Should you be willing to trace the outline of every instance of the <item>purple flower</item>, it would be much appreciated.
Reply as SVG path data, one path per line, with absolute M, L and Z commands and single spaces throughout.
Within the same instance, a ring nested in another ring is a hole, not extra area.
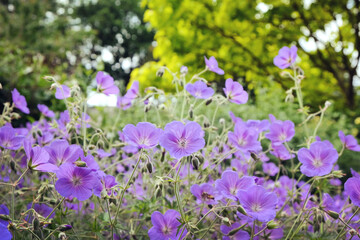
M 208 59 L 207 59 L 205 55 L 204 57 L 207 68 L 211 71 L 216 73 L 220 75 L 224 75 L 224 70 L 223 70 L 218 67 L 218 63 L 215 58 L 214 56 L 213 56 Z
M 65 140 L 55 140 L 49 145 L 51 146 L 46 146 L 45 149 L 49 154 L 50 158 L 49 162 L 57 165 L 58 166 L 66 162 L 72 163 L 76 161 L 80 156 L 82 154 L 82 150 L 80 146 L 76 145 L 69 145 L 69 143 Z
M 6 205 L 2 204 L 0 206 L 0 214 L 7 215 L 11 214 L 10 213 L 9 210 Z M 8 221 L 7 221 L 0 219 L 0 224 L 2 224 L 6 226 L 8 225 Z
M 197 198 L 196 203 L 197 201 L 197 204 L 205 203 L 206 204 L 217 204 L 219 197 L 218 197 L 214 187 L 211 185 L 207 183 L 204 183 L 199 186 L 198 184 L 194 184 L 190 189 L 191 193 Z
M 272 144 L 272 149 L 274 150 L 269 152 L 276 157 L 281 160 L 288 160 L 295 157 L 295 155 L 290 153 L 284 145 L 280 144 L 281 145 L 276 145 Z
M 27 209 L 33 208 L 36 212 L 45 218 L 48 217 L 49 216 L 49 220 L 55 216 L 55 212 L 53 212 L 50 216 L 48 215 L 52 212 L 53 208 L 52 208 L 45 204 L 34 204 L 33 207 L 31 203 L 30 202 L 27 206 Z M 32 222 L 33 218 L 33 215 L 31 214 L 29 214 L 25 221 Z
M 153 124 L 148 122 L 139 122 L 135 127 L 133 124 L 129 124 L 124 127 L 123 132 L 125 136 L 126 141 L 130 144 L 138 147 L 141 148 L 147 149 L 155 147 L 158 143 L 159 139 L 162 134 L 162 130 L 158 128 Z
M 1 223 L 0 224 L 0 239 L 5 240 L 10 240 L 12 239 L 12 235 L 10 231 L 8 230 L 7 225 L 5 225 Z
M 240 203 L 244 208 L 249 216 L 250 216 L 256 220 L 263 222 L 267 222 L 275 218 L 276 214 L 276 205 L 278 201 L 276 194 L 272 192 L 268 192 L 264 187 L 260 186 L 253 186 L 245 190 L 239 190 L 237 194 Z
M 273 163 L 271 162 L 269 163 L 264 163 L 263 165 L 263 169 L 264 173 L 268 174 L 270 176 L 274 176 L 279 172 L 279 168 Z
M 357 141 L 354 136 L 350 135 L 346 135 L 341 131 L 340 130 L 338 134 L 341 141 L 345 147 L 346 148 L 350 150 L 359 152 L 360 150 L 360 146 L 357 142 Z
M 40 104 L 37 105 L 37 106 L 39 110 L 43 115 L 44 113 L 44 116 L 52 118 L 55 117 L 55 113 L 49 109 L 46 105 Z
M 297 48 L 296 46 L 292 46 L 291 48 L 285 46 L 280 49 L 277 56 L 275 57 L 273 61 L 274 65 L 275 65 L 281 69 L 284 69 L 290 66 L 291 66 L 291 64 L 295 62 L 297 55 Z
M 21 95 L 20 94 L 16 88 L 12 91 L 12 99 L 15 107 L 19 109 L 24 113 L 29 114 L 30 112 L 27 106 L 27 103 L 25 97 Z
M 345 194 L 348 195 L 354 205 L 360 207 L 360 178 L 356 177 L 351 177 L 345 182 L 344 187 Z
M 65 99 L 71 96 L 70 89 L 69 87 L 65 85 L 61 85 L 61 86 L 56 88 L 55 98 L 58 99 Z
M 114 79 L 109 75 L 105 75 L 105 73 L 101 71 L 99 71 L 96 76 L 97 86 L 98 84 L 98 90 L 103 93 L 107 95 L 114 94 L 118 94 L 119 92 L 119 88 L 115 85 L 114 84 Z
M 318 176 L 323 176 L 331 172 L 334 165 L 338 158 L 338 154 L 336 150 L 330 145 L 324 142 L 317 141 L 311 144 L 310 149 L 302 148 L 298 151 L 298 158 L 302 165 L 300 169 L 303 174 L 309 177 Z
M 221 179 L 216 180 L 215 185 L 216 190 L 220 193 L 225 197 L 233 200 L 237 200 L 236 196 L 239 190 L 248 188 L 255 184 L 255 182 L 253 178 L 248 176 L 245 176 L 241 178 L 240 179 L 238 173 L 235 172 L 230 170 L 227 170 L 222 173 Z
M 187 233 L 187 229 L 180 229 L 178 232 L 178 227 L 182 224 L 177 220 L 181 218 L 180 213 L 179 214 L 176 210 L 170 209 L 164 214 L 164 215 L 157 211 L 153 212 L 151 216 L 151 221 L 153 225 L 153 227 L 149 229 L 148 234 L 150 238 L 150 240 L 176 240 L 180 239 L 180 235 L 181 235 L 181 239 L 183 239 Z
M 139 95 L 139 83 L 138 81 L 134 81 L 131 86 L 128 90 L 124 97 L 128 99 L 131 99 L 132 100 L 138 97 Z
M 203 99 L 207 99 L 211 97 L 214 93 L 214 91 L 211 87 L 207 87 L 206 83 L 204 83 L 204 82 L 200 80 L 194 83 L 195 84 L 188 83 L 185 88 L 190 94 L 196 98 Z
M 170 154 L 170 156 L 179 159 L 183 157 L 188 156 L 202 149 L 205 145 L 204 132 L 199 124 L 195 122 L 189 121 L 185 125 L 181 122 L 177 121 L 172 121 L 174 122 L 169 123 L 165 126 L 165 130 L 163 135 L 161 136 L 159 141 L 160 145 L 166 149 Z
M 124 97 L 118 96 L 117 99 L 117 107 L 123 110 L 125 110 L 131 107 L 132 103 L 132 99 Z
M 116 178 L 114 176 L 110 175 L 107 175 L 103 177 L 102 180 L 104 187 L 106 190 L 108 195 L 111 195 L 111 188 L 117 185 L 118 183 L 116 182 Z
M 227 79 L 225 84 L 225 88 L 223 88 L 224 92 L 226 96 L 229 100 L 230 102 L 238 104 L 245 104 L 248 100 L 248 94 L 247 92 L 243 90 L 243 88 L 241 84 L 237 82 L 235 82 L 230 78 L 228 79 Z
M 21 136 L 17 135 L 15 129 L 10 126 L 4 126 L 0 128 L 0 146 L 6 149 L 15 150 L 19 149 L 22 145 L 25 137 L 20 135 Z
M 49 163 L 49 155 L 47 151 L 43 148 L 39 147 L 40 146 L 31 147 L 31 142 L 25 139 L 24 144 L 24 148 L 27 158 L 27 164 L 29 168 L 35 170 L 45 172 L 54 172 L 58 170 L 58 168 L 56 165 Z
M 246 240 L 250 239 L 250 237 L 249 233 L 243 230 L 240 230 L 233 235 L 232 237 L 228 236 L 227 236 L 230 232 L 232 230 L 241 227 L 239 226 L 243 225 L 238 222 L 236 222 L 231 225 L 232 226 L 221 225 L 220 228 L 221 232 L 225 235 L 227 235 L 222 238 L 224 240 Z
M 98 186 L 100 181 L 96 175 L 95 172 L 88 168 L 82 167 L 77 167 L 70 163 L 63 163 L 60 167 L 56 173 L 59 180 L 55 183 L 55 188 L 61 196 L 66 197 L 76 197 L 79 201 L 83 201 L 88 199 L 91 197 L 96 186 Z
M 188 72 L 188 68 L 186 66 L 182 66 L 180 69 L 180 73 L 183 74 L 187 74 Z
M 270 128 L 270 132 L 265 134 L 265 137 L 269 139 L 272 143 L 274 145 L 279 145 L 285 142 L 289 142 L 293 137 L 295 134 L 295 126 L 293 122 L 289 120 L 283 121 L 276 120 L 276 121 L 271 123 Z
M 234 132 L 228 132 L 228 138 L 230 143 L 232 144 L 240 150 L 245 151 L 257 151 L 261 150 L 261 145 L 259 141 L 257 140 L 258 138 L 258 134 L 254 129 L 250 128 L 248 128 L 244 122 L 242 122 L 238 121 L 235 125 L 234 130 Z

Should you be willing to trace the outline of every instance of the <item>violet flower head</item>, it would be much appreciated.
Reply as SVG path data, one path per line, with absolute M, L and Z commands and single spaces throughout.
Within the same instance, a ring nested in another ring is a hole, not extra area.
M 36 212 L 45 218 L 48 217 L 49 216 L 49 220 L 55 216 L 55 212 L 53 212 L 50 216 L 48 215 L 52 212 L 53 208 L 52 208 L 45 204 L 37 204 L 37 203 L 32 206 L 32 203 L 30 203 L 27 205 L 27 209 L 33 208 Z M 33 218 L 33 214 L 29 214 L 26 218 L 27 223 L 28 222 L 32 222 Z
M 291 48 L 284 46 L 286 47 L 282 47 L 279 51 L 278 54 L 273 60 L 274 65 L 280 68 L 280 69 L 284 69 L 290 66 L 295 62 L 297 55 L 297 48 L 296 46 L 292 46 Z
M 360 152 L 360 146 L 354 136 L 350 135 L 346 135 L 341 131 L 340 130 L 338 134 L 341 141 L 345 147 L 346 148 L 350 150 Z
M 200 150 L 205 146 L 204 133 L 201 127 L 198 123 L 190 121 L 185 124 L 179 121 L 175 121 L 168 123 L 165 127 L 164 132 L 159 141 L 160 145 L 166 149 L 169 152 L 170 156 L 179 159 L 183 157 L 188 156 Z
M 268 174 L 270 176 L 274 176 L 279 172 L 279 168 L 274 163 L 270 162 L 268 163 L 264 163 L 263 165 L 263 169 L 264 173 Z
M 200 80 L 194 83 L 193 84 L 189 83 L 185 86 L 185 88 L 190 94 L 196 98 L 201 99 L 207 99 L 211 97 L 214 93 L 214 90 L 210 87 L 208 87 L 206 83 Z
M 187 233 L 187 229 L 180 229 L 180 231 L 178 231 L 178 227 L 182 224 L 177 220 L 181 218 L 180 213 L 175 210 L 171 209 L 169 209 L 164 215 L 157 211 L 153 212 L 151 216 L 151 221 L 153 225 L 153 227 L 149 229 L 148 234 L 150 238 L 150 240 L 174 240 L 183 239 Z M 181 239 L 180 237 L 181 234 Z
M 11 92 L 12 94 L 12 99 L 15 107 L 22 111 L 24 113 L 29 114 L 30 112 L 27 106 L 27 103 L 25 97 L 20 94 L 16 88 Z
M 191 193 L 197 198 L 196 203 L 197 201 L 197 204 L 205 203 L 206 204 L 217 204 L 219 198 L 217 195 L 215 188 L 211 185 L 207 183 L 200 184 L 202 185 L 194 184 L 190 189 Z
M 39 171 L 44 172 L 54 172 L 58 170 L 57 166 L 51 163 L 49 163 L 49 155 L 47 151 L 43 148 L 38 146 L 33 147 L 31 146 L 31 142 L 25 139 L 24 144 L 24 148 L 27 158 L 27 164 L 30 169 Z
M 180 69 L 180 73 L 185 75 L 186 74 L 188 73 L 188 67 L 186 66 L 182 66 Z
M 40 104 L 37 105 L 37 106 L 40 112 L 45 116 L 51 118 L 55 117 L 55 113 L 49 109 L 46 105 Z
M 132 100 L 138 97 L 139 95 L 139 83 L 138 81 L 134 81 L 131 86 L 128 90 L 124 97 Z
M 79 159 L 82 154 L 82 150 L 80 146 L 73 144 L 74 145 L 69 145 L 69 143 L 65 140 L 54 140 L 50 145 L 45 147 L 45 149 L 49 154 L 50 158 L 49 162 L 58 166 L 62 164 L 67 162 L 72 163 Z
M 283 160 L 288 160 L 292 158 L 295 158 L 295 154 L 291 154 L 288 150 L 283 144 L 277 145 L 272 144 L 272 147 L 273 151 L 270 151 L 270 153 L 279 159 L 285 161 Z
M 236 222 L 231 225 L 232 226 L 221 225 L 220 228 L 221 232 L 226 236 L 223 236 L 222 240 L 249 240 L 250 238 L 250 237 L 249 233 L 243 230 L 241 230 L 237 231 L 234 235 L 230 236 L 227 235 L 230 233 L 231 229 L 232 230 L 240 227 L 242 225 L 238 222 Z
M 258 140 L 258 132 L 251 128 L 248 128 L 244 122 L 237 121 L 235 125 L 234 130 L 234 132 L 228 132 L 228 138 L 230 143 L 240 150 L 245 151 L 256 151 L 254 152 L 261 150 L 261 145 L 259 141 Z
M 117 96 L 117 107 L 123 110 L 125 110 L 131 107 L 132 105 L 132 99 L 128 98 L 124 96 Z
M 6 149 L 15 150 L 19 149 L 22 145 L 25 138 L 24 136 L 18 135 L 16 133 L 15 129 L 10 126 L 4 126 L 0 128 L 0 146 Z
M 10 212 L 8 208 L 5 204 L 1 204 L 0 207 L 0 214 L 6 215 L 10 215 Z M 8 221 L 0 219 L 0 224 L 2 224 L 6 226 L 8 225 Z
M 65 99 L 71 96 L 70 89 L 69 87 L 65 85 L 61 85 L 61 86 L 56 88 L 55 97 L 57 99 L 62 100 L 60 99 Z
M 162 134 L 162 130 L 158 128 L 153 124 L 148 122 L 140 122 L 135 126 L 132 124 L 128 124 L 124 127 L 123 132 L 125 136 L 126 141 L 130 144 L 139 148 L 142 148 L 147 149 L 155 147 L 158 143 L 159 139 Z
M 240 179 L 238 173 L 235 172 L 230 170 L 227 170 L 222 173 L 221 179 L 216 180 L 215 185 L 216 190 L 225 197 L 229 199 L 236 200 L 237 200 L 236 196 L 239 190 L 248 188 L 255 184 L 254 178 L 253 177 L 245 176 L 241 178 Z
M 99 186 L 100 179 L 97 176 L 95 172 L 88 168 L 82 167 L 77 167 L 70 163 L 65 163 L 60 166 L 58 171 L 56 172 L 58 180 L 55 184 L 55 188 L 61 196 L 66 197 L 76 197 L 79 201 L 83 201 L 89 199 L 92 195 L 95 187 Z
M 106 190 L 108 195 L 111 195 L 111 188 L 117 185 L 118 183 L 116 182 L 116 178 L 114 176 L 110 175 L 107 175 L 103 177 L 102 180 L 104 187 Z
M 8 228 L 7 229 L 7 225 L 5 225 L 2 223 L 0 223 L 0 239 L 5 240 L 10 240 L 12 239 L 12 235 Z
M 213 56 L 208 59 L 204 55 L 205 63 L 206 65 L 209 70 L 220 75 L 224 75 L 224 70 L 222 70 L 222 69 L 218 67 L 218 63 L 215 58 L 214 56 Z
M 119 88 L 114 84 L 114 80 L 110 75 L 106 75 L 104 72 L 100 71 L 99 71 L 96 76 L 96 80 L 98 89 L 99 92 L 103 93 L 108 96 L 111 94 L 118 94 L 119 92 Z
M 224 92 L 226 96 L 229 100 L 230 102 L 238 104 L 245 104 L 248 100 L 248 94 L 243 88 L 241 84 L 237 82 L 235 82 L 230 78 L 226 80 L 225 84 L 225 88 L 223 88 Z
M 267 191 L 264 187 L 260 186 L 253 186 L 245 190 L 239 190 L 237 194 L 240 203 L 244 208 L 249 216 L 253 217 L 256 220 L 263 222 L 267 222 L 275 218 L 276 214 L 276 206 L 278 199 L 275 193 Z
M 284 121 L 280 121 L 276 121 L 271 123 L 270 128 L 270 132 L 265 134 L 265 137 L 269 139 L 272 143 L 274 145 L 279 145 L 285 142 L 289 142 L 293 137 L 295 134 L 295 126 L 293 122 L 289 120 Z
M 325 142 L 320 142 L 318 141 L 311 144 L 310 149 L 302 148 L 298 152 L 298 158 L 302 165 L 300 169 L 303 174 L 309 177 L 318 176 L 323 176 L 330 173 L 332 169 L 333 165 L 334 165 L 338 158 L 338 154 L 336 150 L 330 145 Z
M 345 182 L 344 187 L 344 191 L 346 195 L 348 195 L 352 202 L 355 206 L 360 207 L 360 178 L 356 177 L 351 177 Z

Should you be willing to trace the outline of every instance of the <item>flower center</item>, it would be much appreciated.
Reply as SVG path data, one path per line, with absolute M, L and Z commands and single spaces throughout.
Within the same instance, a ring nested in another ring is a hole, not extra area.
M 140 140 L 140 144 L 145 145 L 149 145 L 149 139 L 147 138 L 143 138 L 141 139 Z
M 162 229 L 163 234 L 165 235 L 169 235 L 171 232 L 171 228 L 169 228 L 166 224 Z
M 251 208 L 253 210 L 251 211 L 257 212 L 261 211 L 261 205 L 257 203 L 256 203 L 254 204 L 253 204 Z
M 78 186 L 81 185 L 82 181 L 81 178 L 77 177 L 78 176 L 74 176 L 72 179 L 72 182 L 74 186 Z
M 287 137 L 285 133 L 282 133 L 279 137 L 279 138 L 281 141 L 285 141 Z
M 247 142 L 245 139 L 239 139 L 238 144 L 240 146 L 245 146 Z
M 313 165 L 316 167 L 320 167 L 324 164 L 323 163 L 320 159 L 315 158 L 313 161 Z
M 188 142 L 187 141 L 185 138 L 180 138 L 178 141 L 178 143 L 179 147 L 184 148 L 186 148 Z

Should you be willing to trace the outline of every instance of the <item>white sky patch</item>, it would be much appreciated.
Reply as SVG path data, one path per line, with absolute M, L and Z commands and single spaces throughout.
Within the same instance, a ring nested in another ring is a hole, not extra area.
M 108 96 L 104 94 L 95 92 L 96 91 L 91 91 L 89 94 L 89 95 L 87 103 L 90 107 L 100 106 L 109 107 L 116 107 L 117 101 L 117 96 L 113 94 L 112 94 Z

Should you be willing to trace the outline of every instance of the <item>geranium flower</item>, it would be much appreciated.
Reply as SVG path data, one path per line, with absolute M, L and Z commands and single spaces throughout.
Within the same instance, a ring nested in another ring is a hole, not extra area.
M 73 144 L 74 145 L 69 145 L 69 143 L 65 140 L 54 140 L 50 145 L 45 147 L 45 149 L 49 154 L 50 158 L 49 162 L 55 164 L 59 166 L 62 164 L 67 162 L 72 163 L 79 159 L 81 154 L 82 154 L 82 150 L 80 146 Z
M 275 218 L 276 214 L 276 205 L 278 200 L 276 194 L 272 192 L 268 192 L 264 187 L 260 186 L 253 186 L 244 190 L 238 190 L 237 197 L 240 203 L 246 211 L 248 215 L 257 220 L 263 222 L 267 222 Z
M 296 46 L 292 46 L 291 48 L 284 46 L 286 47 L 282 47 L 279 51 L 278 54 L 273 60 L 274 65 L 275 65 L 281 69 L 284 69 L 290 66 L 291 66 L 291 64 L 295 62 L 297 55 L 297 48 Z
M 264 173 L 268 174 L 270 176 L 274 176 L 278 173 L 279 169 L 274 163 L 270 162 L 271 163 L 264 163 L 263 165 L 263 169 Z
M 309 177 L 318 176 L 323 176 L 331 172 L 333 166 L 338 159 L 338 155 L 337 151 L 333 148 L 331 144 L 324 142 L 317 141 L 311 144 L 310 149 L 302 148 L 298 151 L 298 158 L 302 165 L 300 169 L 303 174 Z
M 15 129 L 10 126 L 4 126 L 0 128 L 0 146 L 6 149 L 15 150 L 19 149 L 22 145 L 25 138 L 24 136 L 18 135 L 16 133 Z
M 228 236 L 231 230 L 238 228 L 242 225 L 238 222 L 236 222 L 231 225 L 232 226 L 221 225 L 220 228 L 221 232 L 226 236 L 223 236 L 222 240 L 249 240 L 250 238 L 250 237 L 249 233 L 243 230 L 241 230 L 237 231 L 234 235 L 230 236 Z
M 235 125 L 234 130 L 234 132 L 228 132 L 228 138 L 230 143 L 240 150 L 245 151 L 257 151 L 261 150 L 261 145 L 259 141 L 257 140 L 258 138 L 258 132 L 251 128 L 247 127 L 245 123 L 243 122 L 238 121 Z
M 157 211 L 153 212 L 151 216 L 151 221 L 153 225 L 153 227 L 149 229 L 148 234 L 150 238 L 150 240 L 176 240 L 180 239 L 180 236 L 182 232 L 181 240 L 182 239 L 183 239 L 187 233 L 187 229 L 180 229 L 178 232 L 178 227 L 182 224 L 177 220 L 181 218 L 180 213 L 175 210 L 171 209 L 169 209 L 164 215 Z
M 55 97 L 57 99 L 65 99 L 71 96 L 70 89 L 69 87 L 65 85 L 61 85 L 61 86 L 56 88 Z
M 223 88 L 225 94 L 229 101 L 233 103 L 240 104 L 245 104 L 248 100 L 248 93 L 245 91 L 244 90 L 241 84 L 237 82 L 235 82 L 230 78 L 226 80 L 225 84 L 225 88 Z
M 159 139 L 162 134 L 162 130 L 158 128 L 153 124 L 148 122 L 139 122 L 135 127 L 133 124 L 129 124 L 124 127 L 123 132 L 125 136 L 126 141 L 130 144 L 139 147 L 137 148 L 142 148 L 147 149 L 155 147 L 158 143 Z
M 344 144 L 345 148 L 346 148 L 350 150 L 359 152 L 360 150 L 360 146 L 354 136 L 350 135 L 346 135 L 341 131 L 340 130 L 338 134 L 341 141 Z
M 360 178 L 356 177 L 351 177 L 345 182 L 344 187 L 345 194 L 348 195 L 354 205 L 360 207 Z
M 31 142 L 25 139 L 24 144 L 24 148 L 27 158 L 27 164 L 30 169 L 39 171 L 44 172 L 54 172 L 58 170 L 57 166 L 51 163 L 49 163 L 49 155 L 47 151 L 43 148 L 38 146 L 33 147 L 31 146 Z
M 27 103 L 25 97 L 20 94 L 16 88 L 11 92 L 12 94 L 12 99 L 15 107 L 22 111 L 24 113 L 29 114 L 30 112 L 27 106 Z
M 43 115 L 44 113 L 44 116 L 51 118 L 55 117 L 55 113 L 49 109 L 46 105 L 40 104 L 37 105 L 37 106 L 39 110 Z
M 95 172 L 88 168 L 82 167 L 77 167 L 70 163 L 63 163 L 60 167 L 56 173 L 58 180 L 55 184 L 55 188 L 61 196 L 66 197 L 76 197 L 79 201 L 83 201 L 89 199 L 92 195 L 95 188 L 101 184 L 99 179 L 95 173 Z
M 215 183 L 215 187 L 218 192 L 228 199 L 237 200 L 236 196 L 239 190 L 248 188 L 255 184 L 254 178 L 253 177 L 245 176 L 241 178 L 240 179 L 238 173 L 235 172 L 230 170 L 227 170 L 222 173 L 221 179 L 216 180 Z
M 202 185 L 194 184 L 190 189 L 191 193 L 197 198 L 196 203 L 197 201 L 197 204 L 205 203 L 206 204 L 217 204 L 217 203 L 219 199 L 218 195 L 214 187 L 211 185 L 207 183 L 200 184 Z
M 295 154 L 291 154 L 283 144 L 277 145 L 272 144 L 272 149 L 274 150 L 269 152 L 276 157 L 281 160 L 288 160 L 295 157 Z
M 101 71 L 99 71 L 96 76 L 96 79 L 99 92 L 104 93 L 104 94 L 109 96 L 111 94 L 117 94 L 119 93 L 119 89 L 114 83 L 114 79 L 109 75 L 105 75 L 105 73 Z
M 190 94 L 196 98 L 201 99 L 207 99 L 211 97 L 214 93 L 214 90 L 210 87 L 207 86 L 207 84 L 200 80 L 192 84 L 190 83 L 187 84 L 185 88 Z
M 12 235 L 10 231 L 8 230 L 7 225 L 5 225 L 1 223 L 0 224 L 0 239 L 5 240 L 10 240 L 12 239 Z
M 270 132 L 265 134 L 265 137 L 269 139 L 272 143 L 274 145 L 279 145 L 285 142 L 289 142 L 293 137 L 295 134 L 295 126 L 293 122 L 289 120 L 283 121 L 275 120 L 277 121 L 272 122 L 270 126 Z
M 166 149 L 169 152 L 170 156 L 179 159 L 183 157 L 188 156 L 202 149 L 205 145 L 204 132 L 199 124 L 195 122 L 189 121 L 185 125 L 181 122 L 177 121 L 172 121 L 174 122 L 168 123 L 165 127 L 164 133 L 159 141 L 160 145 Z
M 134 81 L 131 86 L 128 90 L 126 94 L 124 96 L 125 98 L 133 100 L 134 99 L 138 97 L 139 95 L 139 83 L 138 81 Z
M 224 70 L 222 70 L 222 69 L 218 67 L 218 63 L 215 58 L 214 56 L 213 56 L 208 59 L 204 55 L 205 63 L 206 65 L 209 70 L 220 75 L 223 75 L 224 74 Z

